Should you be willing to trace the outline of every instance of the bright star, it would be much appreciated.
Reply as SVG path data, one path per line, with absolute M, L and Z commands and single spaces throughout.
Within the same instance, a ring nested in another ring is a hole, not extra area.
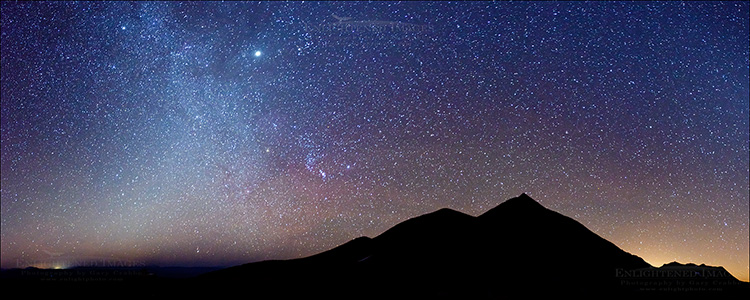
M 262 52 L 258 50 L 258 52 L 257 50 L 254 54 L 255 57 L 257 57 L 261 56 Z

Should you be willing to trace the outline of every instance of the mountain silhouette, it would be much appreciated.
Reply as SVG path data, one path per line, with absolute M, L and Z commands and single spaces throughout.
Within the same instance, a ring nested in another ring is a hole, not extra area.
M 360 237 L 333 249 L 309 257 L 297 259 L 256 262 L 209 273 L 199 277 L 198 282 L 216 284 L 229 288 L 243 284 L 253 286 L 254 294 L 280 296 L 322 296 L 366 298 L 399 297 L 446 297 L 495 298 L 505 295 L 521 293 L 527 296 L 553 296 L 568 295 L 610 298 L 615 295 L 641 295 L 665 274 L 681 273 L 665 271 L 671 268 L 708 268 L 704 266 L 673 264 L 655 268 L 639 257 L 626 252 L 573 219 L 546 208 L 527 195 L 523 194 L 506 201 L 476 217 L 449 209 L 444 209 L 403 221 L 374 238 Z M 725 279 L 732 283 L 729 290 L 747 292 L 747 284 L 738 281 L 721 268 Z
M 672 262 L 659 267 L 652 266 L 639 257 L 626 252 L 571 218 L 546 208 L 527 195 L 523 194 L 506 201 L 478 216 L 472 216 L 446 208 L 403 221 L 375 237 L 360 237 L 327 251 L 300 259 L 262 261 L 213 271 L 185 279 L 186 270 L 177 270 L 180 276 L 171 275 L 153 268 L 103 268 L 56 270 L 22 269 L 4 270 L 0 273 L 3 282 L 18 289 L 32 291 L 34 296 L 79 295 L 107 295 L 115 291 L 120 296 L 158 298 L 162 297 L 179 298 L 226 297 L 285 298 L 299 297 L 310 298 L 443 298 L 460 299 L 568 297 L 599 299 L 623 298 L 723 298 L 732 299 L 750 295 L 750 283 L 739 281 L 721 267 Z

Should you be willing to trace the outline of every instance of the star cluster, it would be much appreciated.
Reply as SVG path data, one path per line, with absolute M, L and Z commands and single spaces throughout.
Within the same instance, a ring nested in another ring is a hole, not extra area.
M 366 234 L 371 237 L 408 218 L 446 207 L 477 215 L 524 191 L 547 207 L 573 217 L 598 234 L 657 266 L 674 260 L 725 266 L 733 275 L 748 281 L 748 234 L 750 107 L 747 2 L 604 2 L 457 2 L 304 2 L 2 2 L 2 267 L 7 268 L 48 262 L 52 251 L 70 259 L 107 258 L 162 265 L 230 265 L 265 259 L 290 258 L 313 254 Z

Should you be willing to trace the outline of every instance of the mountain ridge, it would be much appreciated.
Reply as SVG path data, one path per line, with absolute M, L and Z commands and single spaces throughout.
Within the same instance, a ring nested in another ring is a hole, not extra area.
M 200 281 L 215 283 L 238 282 L 255 282 L 273 290 L 284 290 L 277 283 L 282 281 L 298 288 L 306 293 L 315 292 L 325 296 L 335 295 L 344 296 L 363 293 L 375 297 L 401 296 L 416 297 L 467 297 L 478 298 L 495 297 L 509 291 L 520 292 L 535 296 L 546 296 L 566 294 L 599 297 L 608 296 L 614 293 L 638 293 L 644 284 L 642 274 L 652 274 L 658 269 L 593 232 L 577 221 L 545 207 L 527 195 L 523 194 L 507 200 L 476 217 L 446 208 L 405 220 L 374 237 L 360 237 L 327 251 L 304 258 L 282 261 L 271 261 L 247 264 L 198 276 Z M 331 281 L 339 284 L 330 287 Z

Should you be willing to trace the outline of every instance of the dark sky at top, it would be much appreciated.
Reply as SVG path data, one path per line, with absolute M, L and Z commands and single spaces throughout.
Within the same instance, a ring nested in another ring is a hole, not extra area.
M 573 2 L 373 3 L 303 2 L 219 3 L 185 2 L 2 2 L 2 176 L 2 268 L 22 266 L 64 267 L 74 262 L 101 259 L 163 265 L 229 265 L 265 259 L 298 257 L 322 251 L 362 235 L 374 236 L 401 221 L 445 206 L 476 215 L 524 191 L 547 207 L 574 218 L 604 238 L 657 266 L 674 260 L 724 266 L 737 277 L 748 281 L 749 123 L 749 6 L 747 2 Z

